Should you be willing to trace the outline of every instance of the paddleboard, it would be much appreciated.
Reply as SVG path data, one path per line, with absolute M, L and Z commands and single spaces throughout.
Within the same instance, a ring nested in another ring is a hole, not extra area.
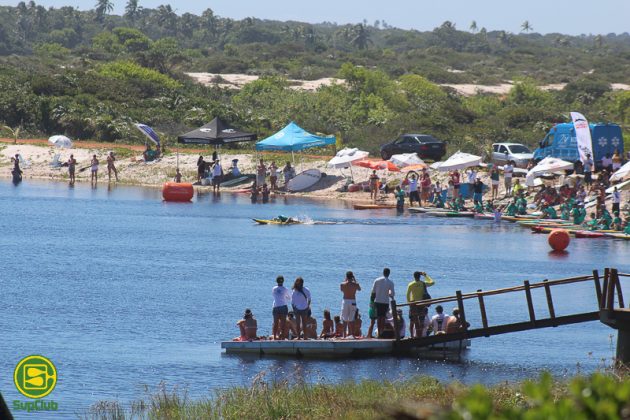
M 360 210 L 379 209 L 391 209 L 396 208 L 396 205 L 390 204 L 354 204 L 353 207 L 356 210 Z
M 229 187 L 238 185 L 249 181 L 251 178 L 247 176 L 242 176 L 237 178 L 229 180 L 230 181 L 222 182 L 221 185 L 223 187 Z
M 408 210 L 409 212 L 416 213 L 438 212 L 447 212 L 451 211 L 451 210 L 443 208 L 431 207 L 409 207 Z
M 319 182 L 322 177 L 322 173 L 317 169 L 310 169 L 300 173 L 293 178 L 288 181 L 287 186 L 287 191 L 297 192 L 302 191 L 314 185 Z

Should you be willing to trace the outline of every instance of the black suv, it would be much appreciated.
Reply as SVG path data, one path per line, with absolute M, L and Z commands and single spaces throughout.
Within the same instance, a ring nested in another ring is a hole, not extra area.
M 446 154 L 446 147 L 445 143 L 429 135 L 419 134 L 403 134 L 394 141 L 381 146 L 381 157 L 387 161 L 392 155 L 406 153 L 417 153 L 420 158 L 438 161 Z

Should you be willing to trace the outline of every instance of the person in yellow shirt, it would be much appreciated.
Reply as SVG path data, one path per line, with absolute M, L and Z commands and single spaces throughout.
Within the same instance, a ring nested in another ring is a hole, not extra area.
M 407 302 L 414 302 L 429 299 L 431 299 L 427 292 L 427 287 L 434 285 L 434 280 L 424 272 L 416 271 L 414 274 L 414 280 L 408 284 L 406 298 L 407 296 Z M 421 333 L 423 329 L 423 325 L 421 323 L 421 319 L 424 315 L 423 306 L 417 305 L 410 305 L 409 313 L 410 325 L 410 336 L 415 337 L 416 336 L 415 332 Z M 420 280 L 423 275 L 426 281 Z

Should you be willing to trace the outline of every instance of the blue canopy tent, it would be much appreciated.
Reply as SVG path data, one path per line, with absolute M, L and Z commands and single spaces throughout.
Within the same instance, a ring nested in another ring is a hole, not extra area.
M 317 136 L 306 131 L 294 122 L 291 122 L 281 130 L 269 137 L 256 143 L 256 151 L 290 151 L 291 153 L 314 147 L 319 147 L 336 144 L 336 136 Z

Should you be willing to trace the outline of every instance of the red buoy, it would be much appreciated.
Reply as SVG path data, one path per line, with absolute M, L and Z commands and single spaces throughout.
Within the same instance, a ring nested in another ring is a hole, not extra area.
M 549 233 L 548 238 L 548 242 L 552 249 L 556 251 L 561 251 L 565 250 L 568 246 L 570 242 L 570 236 L 567 230 L 561 229 L 554 229 Z
M 194 195 L 194 191 L 193 187 L 191 183 L 182 183 L 168 182 L 163 185 L 162 193 L 164 201 L 175 202 L 190 202 Z

